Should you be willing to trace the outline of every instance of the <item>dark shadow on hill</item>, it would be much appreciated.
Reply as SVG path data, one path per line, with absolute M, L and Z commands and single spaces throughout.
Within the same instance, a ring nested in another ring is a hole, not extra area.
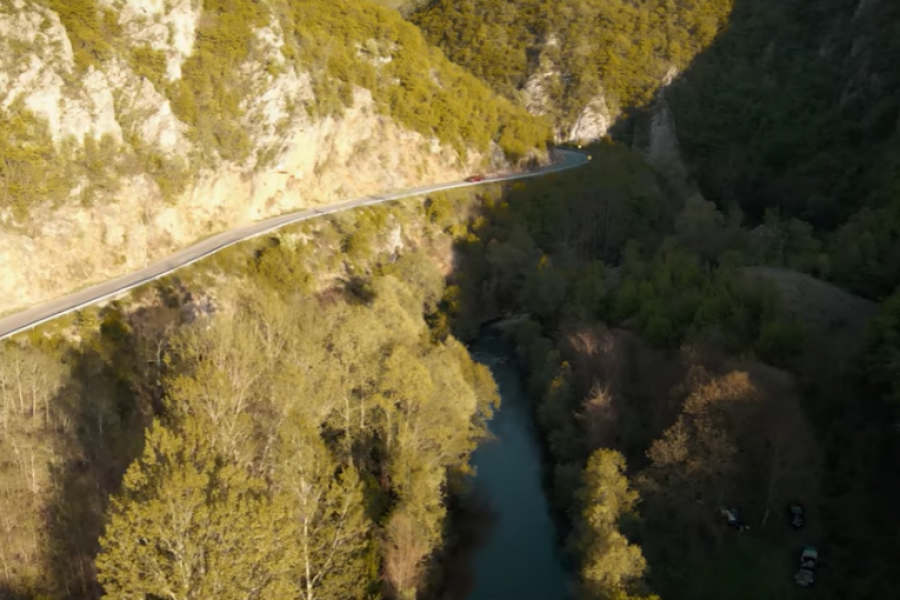
M 736 200 L 752 218 L 760 218 L 767 207 L 778 206 L 788 214 L 806 219 L 818 228 L 834 227 L 868 199 L 859 191 L 872 184 L 870 168 L 880 164 L 878 157 L 893 145 L 900 104 L 900 70 L 896 66 L 900 50 L 892 38 L 900 22 L 900 7 L 895 3 L 852 0 L 736 0 L 728 25 L 668 88 L 665 98 L 671 103 L 683 152 L 706 197 L 723 205 Z M 624 123 L 618 133 L 629 134 Z
M 821 272 L 859 295 L 878 300 L 889 294 L 900 279 L 900 235 L 896 234 L 900 180 L 900 51 L 900 2 L 857 0 L 736 0 L 729 22 L 710 47 L 694 59 L 665 92 L 678 135 L 678 143 L 690 178 L 697 184 L 705 197 L 723 208 L 738 204 L 750 225 L 762 224 L 766 211 L 777 210 L 782 218 L 796 218 L 811 224 L 819 235 L 843 229 L 844 235 L 829 245 L 830 263 Z M 640 111 L 616 126 L 614 134 L 624 141 L 646 144 L 654 109 Z
M 98 599 L 102 594 L 94 564 L 104 526 L 104 515 L 112 495 L 119 491 L 124 473 L 130 464 L 142 452 L 145 427 L 162 408 L 162 386 L 160 381 L 165 369 L 163 358 L 169 335 L 190 313 L 182 308 L 191 301 L 169 283 L 157 283 L 158 300 L 126 315 L 115 302 L 99 311 L 99 324 L 83 328 L 80 344 L 69 352 L 66 361 L 71 370 L 71 379 L 53 401 L 62 422 L 56 455 L 60 457 L 50 468 L 53 493 L 47 512 L 48 550 L 52 578 L 49 587 L 58 598 Z
M 630 145 L 646 146 L 653 118 L 663 101 L 671 109 L 681 154 L 691 182 L 722 209 L 739 205 L 750 227 L 764 223 L 767 210 L 811 224 L 829 260 L 822 272 L 841 286 L 872 299 L 883 299 L 900 281 L 900 238 L 896 219 L 900 171 L 900 6 L 897 2 L 856 0 L 736 0 L 727 28 L 675 80 L 653 106 L 637 111 L 614 126 L 613 136 Z M 893 557 L 900 555 L 900 537 L 894 514 L 900 503 L 900 439 L 893 424 L 898 421 L 898 408 L 868 383 L 860 367 L 861 340 L 872 313 L 871 306 L 852 312 L 848 322 L 832 322 L 829 326 L 843 331 L 840 341 L 821 336 L 800 371 L 806 414 L 814 424 L 825 468 L 821 518 L 824 537 L 815 541 L 830 565 L 814 593 L 820 598 L 891 598 L 900 587 L 900 573 L 892 567 Z M 822 304 L 823 298 L 796 297 L 786 299 L 805 318 L 816 319 L 800 307 Z M 788 272 L 788 287 L 815 293 L 815 286 L 799 286 L 802 275 Z M 836 231 L 846 232 L 842 237 L 828 238 Z

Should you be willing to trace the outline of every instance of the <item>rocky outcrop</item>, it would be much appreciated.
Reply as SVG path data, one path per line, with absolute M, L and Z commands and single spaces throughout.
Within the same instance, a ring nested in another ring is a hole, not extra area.
M 528 79 L 522 90 L 522 103 L 530 113 L 539 116 L 550 116 L 555 122 L 555 136 L 557 142 L 575 141 L 580 142 L 591 142 L 605 137 L 614 120 L 614 116 L 611 112 L 603 88 L 596 89 L 596 94 L 584 107 L 580 107 L 574 120 L 564 117 L 564 99 L 551 97 L 549 90 L 555 88 L 560 89 L 564 88 L 564 76 L 560 67 L 551 56 L 559 45 L 559 39 L 551 34 L 544 43 L 544 49 L 538 61 L 538 66 Z
M 543 116 L 553 112 L 554 107 L 547 90 L 548 88 L 558 76 L 557 72 L 548 68 L 534 73 L 527 81 L 522 91 L 523 97 L 523 104 L 530 113 L 539 116 Z
M 601 90 L 583 109 L 568 134 L 567 139 L 581 141 L 591 141 L 600 139 L 606 136 L 613 123 L 613 119 L 604 94 Z
M 65 29 L 54 12 L 38 4 L 21 0 L 13 0 L 6 9 L 0 10 L 0 108 L 8 110 L 15 101 L 24 103 L 24 107 L 46 119 L 55 142 L 70 137 L 80 139 L 89 132 L 98 137 L 108 134 L 121 141 L 121 129 L 116 119 L 111 85 L 104 73 L 92 69 L 79 81 L 75 81 L 73 49 Z
M 126 38 L 136 45 L 144 44 L 155 50 L 164 52 L 166 59 L 166 76 L 169 81 L 180 79 L 182 62 L 193 53 L 196 28 L 202 12 L 202 2 L 195 0 L 98 0 L 99 4 L 115 11 Z
M 687 171 L 683 161 L 677 131 L 675 117 L 667 98 L 666 91 L 679 75 L 677 68 L 669 67 L 661 81 L 661 86 L 652 104 L 644 116 L 638 119 L 633 143 L 644 155 L 648 163 L 652 166 L 675 188 L 681 188 L 687 179 Z
M 673 116 L 666 98 L 662 97 L 656 102 L 650 118 L 648 137 L 648 144 L 645 150 L 645 155 L 649 163 L 658 168 L 676 161 L 680 161 L 679 145 Z

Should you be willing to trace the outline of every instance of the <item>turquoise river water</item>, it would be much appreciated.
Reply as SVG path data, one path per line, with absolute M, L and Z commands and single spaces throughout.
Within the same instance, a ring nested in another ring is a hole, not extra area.
M 474 584 L 466 600 L 571 600 L 568 575 L 563 564 L 541 479 L 541 452 L 529 402 L 521 381 L 520 374 L 511 360 L 509 347 L 499 338 L 487 336 L 479 340 L 472 349 L 474 358 L 490 368 L 499 387 L 502 403 L 490 424 L 490 430 L 496 439 L 482 443 L 472 456 L 476 470 L 474 484 L 477 495 L 487 501 L 495 519 L 486 540 L 473 552 L 470 569 Z

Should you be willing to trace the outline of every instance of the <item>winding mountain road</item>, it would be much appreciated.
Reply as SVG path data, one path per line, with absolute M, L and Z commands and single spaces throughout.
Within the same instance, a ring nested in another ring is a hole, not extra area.
M 575 168 L 586 164 L 590 157 L 583 153 L 570 150 L 556 149 L 557 160 L 554 164 L 527 172 L 486 178 L 477 182 L 455 182 L 411 188 L 379 195 L 374 195 L 329 205 L 285 214 L 220 233 L 179 251 L 160 261 L 136 271 L 19 312 L 0 318 L 0 340 L 32 328 L 45 322 L 90 305 L 119 295 L 141 285 L 170 274 L 236 243 L 262 235 L 287 225 L 333 213 L 434 192 L 540 176 Z

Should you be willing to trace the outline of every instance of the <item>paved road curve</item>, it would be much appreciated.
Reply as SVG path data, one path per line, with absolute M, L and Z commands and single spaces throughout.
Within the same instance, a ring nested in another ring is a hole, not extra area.
M 273 231 L 286 225 L 358 207 L 372 205 L 433 192 L 539 176 L 582 166 L 590 159 L 586 154 L 569 150 L 556 149 L 558 161 L 552 165 L 524 173 L 488 178 L 481 182 L 456 182 L 411 188 L 381 195 L 376 195 L 286 214 L 230 230 L 213 236 L 180 251 L 157 263 L 114 279 L 5 317 L 0 320 L 0 340 L 84 307 L 116 296 L 141 285 L 167 275 L 234 244 Z

